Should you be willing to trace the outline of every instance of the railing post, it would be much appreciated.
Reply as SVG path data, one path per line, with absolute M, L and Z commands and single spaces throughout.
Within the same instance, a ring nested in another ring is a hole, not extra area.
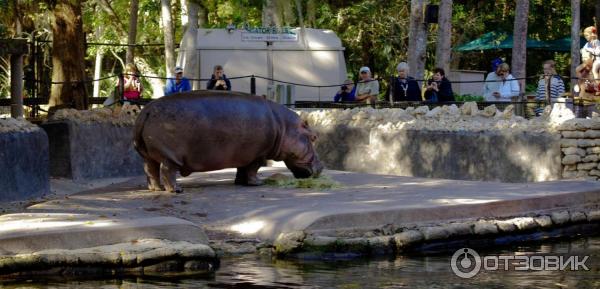
M 10 68 L 11 76 L 10 81 L 11 87 L 10 91 L 11 95 L 11 118 L 23 118 L 23 100 L 22 96 L 23 80 L 23 54 L 19 53 L 14 53 L 10 55 Z
M 393 100 L 394 94 L 394 75 L 390 76 L 390 82 L 388 83 L 390 92 L 388 97 L 389 97 L 390 108 L 393 108 L 394 104 L 394 98 Z
M 250 84 L 250 88 L 251 92 L 249 92 L 253 95 L 256 95 L 256 79 L 254 75 L 251 76 Z
M 120 73 L 118 77 L 119 77 L 119 83 L 118 90 L 119 98 L 119 102 L 124 101 L 124 77 L 123 73 Z M 114 100 L 117 101 L 117 99 Z

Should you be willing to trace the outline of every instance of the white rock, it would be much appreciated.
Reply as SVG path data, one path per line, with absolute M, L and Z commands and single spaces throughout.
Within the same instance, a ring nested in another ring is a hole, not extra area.
M 475 222 L 473 232 L 478 235 L 497 234 L 498 232 L 498 227 L 493 222 L 485 221 L 477 221 L 479 222 Z
M 561 225 L 566 223 L 570 220 L 570 216 L 568 211 L 561 211 L 557 212 L 552 212 L 551 214 L 551 218 L 554 224 Z
M 597 167 L 598 165 L 598 163 L 596 162 L 591 162 L 587 163 L 581 163 L 577 164 L 577 169 L 580 170 L 586 170 L 588 171 L 593 169 Z
M 593 154 L 585 156 L 582 160 L 584 162 L 596 162 L 600 159 L 597 154 Z
M 563 148 L 562 151 L 565 155 L 578 155 L 582 157 L 585 157 L 587 153 L 586 154 L 586 150 L 581 148 L 575 147 L 566 147 L 568 148 Z
M 563 165 L 571 165 L 576 164 L 581 162 L 581 157 L 578 155 L 565 155 L 567 156 L 563 157 L 562 162 Z
M 570 221 L 573 222 L 577 222 L 586 221 L 587 219 L 587 218 L 584 212 L 574 211 L 576 212 L 570 212 Z
M 420 231 L 416 230 L 408 230 L 393 235 L 394 241 L 396 245 L 398 248 L 402 248 L 412 244 L 418 242 L 422 241 L 424 237 L 422 233 Z

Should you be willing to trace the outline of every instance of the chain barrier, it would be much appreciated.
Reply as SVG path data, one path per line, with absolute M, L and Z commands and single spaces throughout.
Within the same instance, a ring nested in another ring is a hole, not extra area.
M 123 73 L 121 74 L 116 74 L 99 78 L 98 79 L 82 80 L 47 82 L 41 80 L 26 78 L 23 79 L 26 81 L 30 81 L 38 83 L 48 83 L 52 85 L 76 83 L 88 83 L 95 82 L 117 77 L 121 75 L 126 76 L 132 75 L 140 78 L 157 79 L 165 80 L 176 79 L 173 77 L 167 77 L 137 74 L 129 74 Z M 228 77 L 229 80 L 243 79 L 248 78 L 255 78 L 285 84 L 300 86 L 304 87 L 321 88 L 340 87 L 346 83 L 322 85 L 314 85 L 280 80 L 272 78 L 256 75 L 245 75 L 243 76 Z M 494 82 L 513 81 L 533 79 L 541 79 L 543 75 L 534 75 L 526 77 L 515 78 L 508 80 L 501 80 L 489 81 L 483 80 L 461 81 L 451 81 L 452 84 L 457 83 L 457 84 L 464 83 L 481 83 Z M 354 82 L 355 83 L 365 83 L 375 81 L 384 81 L 386 82 L 390 79 L 386 79 L 379 77 L 370 80 Z M 210 81 L 211 78 L 185 78 L 191 81 Z M 564 80 L 580 80 L 576 77 L 570 77 L 555 75 Z M 413 79 L 409 79 L 419 82 L 426 82 L 431 79 Z M 600 80 L 600 79 L 589 79 L 592 80 Z

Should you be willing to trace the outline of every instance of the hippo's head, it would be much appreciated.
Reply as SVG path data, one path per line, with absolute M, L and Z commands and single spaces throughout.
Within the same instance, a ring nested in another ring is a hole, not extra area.
M 283 160 L 286 165 L 292 172 L 295 178 L 299 178 L 318 177 L 322 171 L 323 167 L 313 147 L 313 143 L 317 138 L 316 134 L 309 129 L 307 121 L 297 121 L 288 128 L 282 144 L 281 151 L 284 157 Z

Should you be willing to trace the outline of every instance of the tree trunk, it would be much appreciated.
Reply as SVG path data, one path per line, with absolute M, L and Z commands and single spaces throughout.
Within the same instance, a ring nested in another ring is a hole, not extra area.
M 439 20 L 436 51 L 436 67 L 440 67 L 448 74 L 450 71 L 451 49 L 452 25 L 452 10 L 453 0 L 442 0 L 440 3 L 439 16 Z
M 193 1 L 187 1 L 188 23 L 182 43 L 181 51 L 186 53 L 180 53 L 180 55 L 184 55 L 185 59 L 181 59 L 181 63 L 183 63 L 184 75 L 190 79 L 200 79 L 199 70 L 199 66 L 197 46 L 198 23 L 200 6 Z M 191 82 L 193 90 L 201 89 L 201 83 L 196 80 L 192 80 Z
M 573 90 L 577 83 L 576 76 L 576 69 L 580 62 L 580 12 L 580 8 L 581 0 L 571 0 L 572 21 L 571 28 L 571 74 L 570 72 L 571 80 L 571 92 L 575 92 Z
M 175 55 L 174 32 L 171 9 L 171 0 L 161 0 L 161 8 L 162 24 L 164 31 L 165 58 L 166 69 L 166 73 L 167 77 L 173 77 L 173 70 L 175 66 Z
M 184 0 L 180 0 L 181 12 L 180 18 L 182 30 L 185 31 L 186 31 L 189 19 L 188 18 L 189 13 L 188 8 L 188 2 L 190 1 Z
M 137 26 L 138 10 L 139 4 L 138 0 L 131 0 L 130 5 L 130 16 L 128 36 L 128 45 L 126 55 L 126 63 L 133 63 L 134 57 L 134 51 L 135 47 L 131 45 L 136 44 Z
M 54 109 L 66 107 L 81 109 L 87 109 L 87 94 L 84 81 L 85 77 L 84 57 L 85 57 L 83 28 L 81 8 L 81 3 L 77 0 L 60 0 L 55 3 L 53 13 L 52 30 L 53 36 L 52 59 L 53 68 L 52 73 L 52 82 L 68 82 L 52 85 L 49 106 Z
M 96 54 L 94 72 L 94 79 L 99 79 L 101 76 L 103 53 L 101 49 L 97 49 Z M 94 81 L 93 84 L 93 97 L 99 97 L 100 85 L 100 81 Z M 99 26 L 96 30 L 96 34 L 98 38 L 99 38 L 103 31 L 103 26 Z
M 315 0 L 308 0 L 306 6 L 306 15 L 307 19 L 306 23 L 306 27 L 315 28 L 316 28 L 316 14 L 317 6 L 315 2 Z
M 277 5 L 276 0 L 265 0 L 263 5 L 262 16 L 262 25 L 265 26 L 272 26 L 281 27 L 282 23 L 281 22 L 281 18 L 277 10 Z
M 595 10 L 595 25 L 597 29 L 597 31 L 600 31 L 600 2 L 598 1 L 596 1 Z
M 427 26 L 424 22 L 423 15 L 423 8 L 428 4 L 429 0 L 411 0 L 411 11 L 409 29 L 409 43 L 408 54 L 409 74 L 413 77 L 419 80 L 423 79 L 426 54 Z
M 515 78 L 523 78 L 519 80 L 520 89 L 520 93 L 523 94 L 525 90 L 526 65 L 527 43 L 528 18 L 529 4 L 529 0 L 517 0 L 516 5 L 516 11 L 515 15 L 513 36 L 514 38 L 511 63 L 512 67 L 512 73 Z
M 205 28 L 208 22 L 208 9 L 200 2 L 196 4 L 200 5 L 199 6 L 198 17 L 198 27 L 200 28 Z

